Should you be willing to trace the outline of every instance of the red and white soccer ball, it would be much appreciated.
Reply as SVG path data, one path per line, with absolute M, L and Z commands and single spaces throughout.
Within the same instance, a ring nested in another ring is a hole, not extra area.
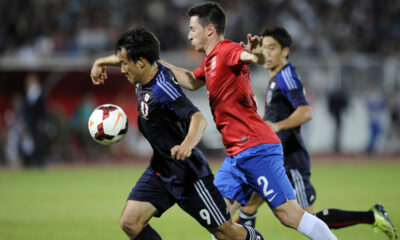
M 89 119 L 88 125 L 90 133 L 93 139 L 97 142 L 104 145 L 110 145 L 118 142 L 123 139 L 127 132 L 128 128 L 128 120 L 126 115 L 124 111 L 118 106 L 111 104 L 105 104 L 100 106 L 99 106 L 94 110 Z

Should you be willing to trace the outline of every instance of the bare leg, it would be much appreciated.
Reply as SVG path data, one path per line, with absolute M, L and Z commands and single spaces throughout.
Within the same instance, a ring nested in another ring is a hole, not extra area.
M 253 193 L 250 200 L 246 206 L 241 206 L 240 209 L 243 212 L 249 215 L 252 215 L 256 213 L 258 209 L 265 201 L 264 199 L 259 196 L 259 195 L 254 192 Z
M 146 225 L 151 218 L 157 211 L 157 210 L 153 205 L 148 202 L 142 202 L 138 201 L 128 200 L 123 211 L 122 215 L 120 219 L 120 225 L 124 232 L 128 235 L 131 240 L 138 235 Z

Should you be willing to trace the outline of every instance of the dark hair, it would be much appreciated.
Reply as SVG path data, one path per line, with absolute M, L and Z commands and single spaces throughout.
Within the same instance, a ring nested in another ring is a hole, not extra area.
M 275 27 L 267 27 L 259 34 L 263 37 L 264 37 L 268 36 L 273 38 L 277 41 L 278 41 L 281 46 L 282 49 L 286 47 L 288 47 L 290 48 L 292 44 L 292 38 L 291 36 L 286 29 L 282 27 L 277 26 Z
M 198 5 L 191 7 L 187 12 L 188 17 L 197 16 L 199 17 L 199 23 L 204 27 L 208 25 L 209 24 L 213 24 L 218 34 L 224 34 L 226 22 L 226 16 L 224 11 L 220 5 L 219 3 L 213 2 L 206 2 L 206 3 Z
M 159 59 L 160 46 L 160 42 L 154 34 L 143 27 L 133 27 L 122 33 L 116 44 L 115 49 L 115 53 L 122 50 L 124 48 L 127 54 L 127 58 L 132 61 L 135 62 L 141 57 L 145 58 L 150 64 L 152 64 Z

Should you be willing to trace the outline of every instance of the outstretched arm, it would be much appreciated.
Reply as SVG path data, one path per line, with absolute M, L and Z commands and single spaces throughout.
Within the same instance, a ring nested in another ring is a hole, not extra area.
M 97 59 L 94 63 L 92 67 L 90 76 L 91 76 L 92 82 L 95 86 L 96 85 L 104 84 L 104 82 L 107 78 L 106 67 L 109 66 L 120 66 L 120 62 L 119 58 L 115 55 L 114 54 L 109 56 Z
M 248 41 L 246 45 L 242 42 L 240 42 L 241 47 L 246 50 L 241 53 L 240 59 L 242 62 L 251 63 L 255 63 L 260 65 L 264 65 L 266 60 L 265 51 L 262 45 L 263 39 L 262 37 L 257 36 L 253 36 L 249 33 L 247 37 Z
M 180 68 L 173 65 L 162 60 L 159 60 L 158 62 L 170 69 L 171 69 L 178 81 L 180 86 L 192 91 L 199 89 L 206 84 L 204 82 L 200 80 L 195 78 L 192 72 L 183 68 Z
M 312 119 L 312 110 L 310 106 L 308 105 L 302 105 L 304 106 L 299 106 L 289 117 L 281 121 L 273 123 L 269 121 L 265 121 L 271 128 L 274 132 L 279 132 L 279 131 L 288 129 L 296 127 L 301 125 L 307 122 Z
M 198 111 L 191 116 L 190 126 L 189 127 L 188 134 L 180 145 L 174 146 L 171 150 L 171 154 L 172 158 L 179 160 L 184 160 L 189 157 L 190 157 L 193 148 L 198 144 L 202 137 L 204 133 L 207 123 L 206 119 L 200 111 Z

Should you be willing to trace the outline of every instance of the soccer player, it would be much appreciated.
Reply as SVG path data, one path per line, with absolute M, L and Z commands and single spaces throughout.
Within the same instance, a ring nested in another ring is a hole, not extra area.
M 96 60 L 92 68 L 91 75 L 94 85 L 103 84 L 107 77 L 106 72 L 106 66 L 121 66 L 121 72 L 125 74 L 129 82 L 135 84 L 139 114 L 138 121 L 139 129 L 150 143 L 153 149 L 153 155 L 149 166 L 142 175 L 129 195 L 126 205 L 120 220 L 121 226 L 130 239 L 141 240 L 149 240 L 162 239 L 158 234 L 148 223 L 153 216 L 159 217 L 168 209 L 176 203 L 219 239 L 231 239 L 250 240 L 263 239 L 260 233 L 251 228 L 234 223 L 231 219 L 225 203 L 217 188 L 213 184 L 213 176 L 209 166 L 203 154 L 195 147 L 203 135 L 206 125 L 206 120 L 201 113 L 182 92 L 171 70 L 156 62 L 159 58 L 159 41 L 152 33 L 142 27 L 137 27 L 122 33 L 114 49 L 116 54 Z
M 316 194 L 313 186 L 310 181 L 310 158 L 308 152 L 301 135 L 301 125 L 312 119 L 312 111 L 306 99 L 301 81 L 297 75 L 293 66 L 288 60 L 292 41 L 290 34 L 282 27 L 265 28 L 261 34 L 264 49 L 266 50 L 266 63 L 262 66 L 268 70 L 270 78 L 266 95 L 264 120 L 279 137 L 282 143 L 284 152 L 284 165 L 287 174 L 292 185 L 295 190 L 296 196 L 301 207 L 309 213 L 314 214 L 313 204 L 316 198 Z M 317 213 L 316 216 L 323 221 L 331 228 L 335 229 L 357 224 L 362 223 L 373 224 L 373 227 L 382 231 L 391 239 L 397 239 L 395 230 L 389 218 L 382 205 L 377 204 L 371 208 L 371 210 L 362 212 L 358 211 L 347 211 L 336 209 L 326 209 Z M 260 196 L 254 194 L 247 206 L 240 207 L 238 223 L 249 225 L 254 227 L 258 208 L 264 201 Z M 241 45 L 250 52 L 250 42 L 247 46 Z
M 205 85 L 207 90 L 210 105 L 216 125 L 221 134 L 228 155 L 216 174 L 214 183 L 225 198 L 230 211 L 234 212 L 242 204 L 246 204 L 250 198 L 253 191 L 257 192 L 268 204 L 281 223 L 302 233 L 311 239 L 322 239 L 327 240 L 336 238 L 324 222 L 301 209 L 295 197 L 293 189 L 283 167 L 283 150 L 279 139 L 257 113 L 255 101 L 250 82 L 248 63 L 265 64 L 261 41 L 252 38 L 253 45 L 251 53 L 244 51 L 240 45 L 224 38 L 224 34 L 226 19 L 225 13 L 218 3 L 209 2 L 191 7 L 187 12 L 190 19 L 190 29 L 188 37 L 195 49 L 206 54 L 201 66 L 193 72 L 167 64 L 173 71 L 180 85 L 190 90 L 195 90 Z

